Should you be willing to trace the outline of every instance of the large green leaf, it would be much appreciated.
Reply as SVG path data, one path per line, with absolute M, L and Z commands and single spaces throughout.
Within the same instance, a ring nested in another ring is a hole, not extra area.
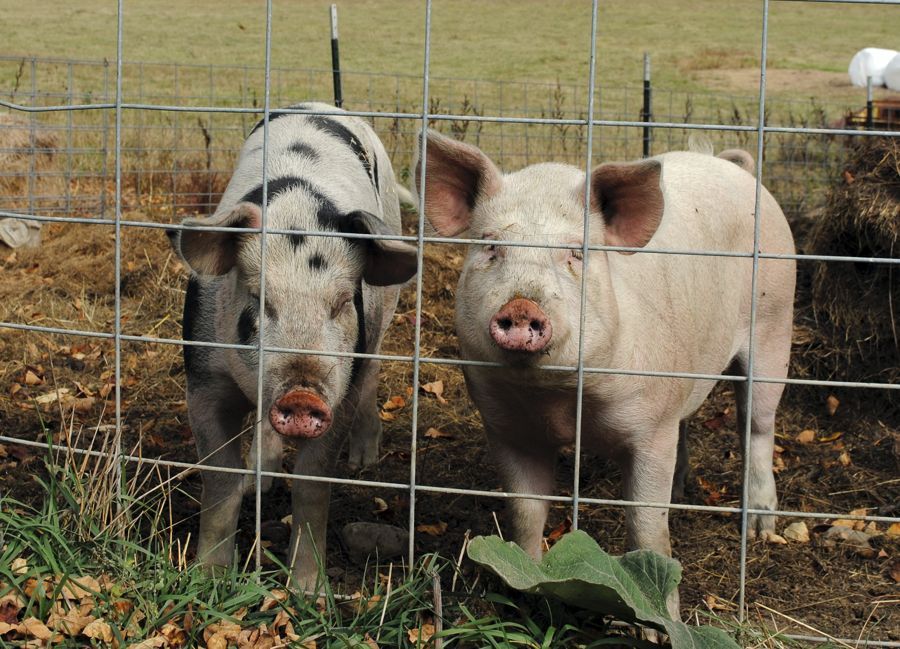
M 468 555 L 474 561 L 489 568 L 514 589 L 531 593 L 554 596 L 569 604 L 610 615 L 627 622 L 640 623 L 667 633 L 674 649 L 735 649 L 739 646 L 725 631 L 710 627 L 692 627 L 670 617 L 666 608 L 666 599 L 681 580 L 681 566 L 677 561 L 647 550 L 640 550 L 617 557 L 607 554 L 584 531 L 576 531 L 562 537 L 545 555 L 541 562 L 536 562 L 517 545 L 494 536 L 473 538 L 468 547 Z

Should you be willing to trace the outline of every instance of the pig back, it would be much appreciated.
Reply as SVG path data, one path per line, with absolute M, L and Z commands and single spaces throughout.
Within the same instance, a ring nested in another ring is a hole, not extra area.
M 621 362 L 633 369 L 706 373 L 722 372 L 748 340 L 750 323 L 752 259 L 748 257 L 640 253 L 632 255 L 609 254 L 611 283 L 619 311 L 621 339 L 617 349 L 635 351 Z M 709 155 L 681 152 L 660 156 L 665 207 L 661 225 L 645 249 L 753 254 L 754 237 L 755 178 L 733 163 Z M 794 280 L 794 261 L 760 260 L 757 294 L 760 298 L 757 323 L 763 325 L 766 317 L 783 317 L 783 311 L 792 307 Z M 793 239 L 782 211 L 766 189 L 762 188 L 760 203 L 760 251 L 767 253 L 794 253 Z M 686 409 L 696 408 L 708 390 L 686 383 L 682 390 L 696 394 Z

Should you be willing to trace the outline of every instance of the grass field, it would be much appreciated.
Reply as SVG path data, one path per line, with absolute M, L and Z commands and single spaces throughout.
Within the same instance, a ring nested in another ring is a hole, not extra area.
M 643 51 L 652 54 L 654 79 L 660 87 L 695 90 L 708 89 L 708 70 L 758 68 L 763 3 L 744 0 L 668 0 L 664 2 L 604 0 L 599 4 L 597 80 L 610 84 L 637 83 L 641 77 Z M 436 76 L 514 80 L 584 82 L 587 76 L 591 2 L 547 2 L 539 0 L 435 0 L 432 12 L 431 73 Z M 124 59 L 131 61 L 262 64 L 264 59 L 265 3 L 258 1 L 225 3 L 209 0 L 175 4 L 164 0 L 124 1 Z M 844 73 L 854 52 L 865 46 L 894 47 L 900 26 L 900 7 L 833 5 L 773 1 L 770 11 L 769 66 L 776 70 L 794 70 L 809 73 Z M 116 3 L 80 0 L 64 3 L 41 0 L 25 3 L 2 0 L 0 10 L 5 22 L 3 53 L 115 60 Z M 355 0 L 339 3 L 342 63 L 348 70 L 421 75 L 424 40 L 424 2 L 408 0 Z M 272 61 L 277 67 L 330 67 L 328 2 L 304 0 L 300 2 L 273 2 Z M 779 93 L 797 92 L 796 84 L 774 90 Z M 802 91 L 812 93 L 816 89 L 801 82 Z

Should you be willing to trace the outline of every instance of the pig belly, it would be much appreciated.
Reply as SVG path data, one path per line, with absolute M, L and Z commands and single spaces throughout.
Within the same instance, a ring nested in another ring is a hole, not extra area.
M 482 368 L 467 368 L 466 377 L 469 390 L 482 414 L 489 437 L 514 445 L 530 444 L 547 448 L 558 449 L 576 444 L 576 423 L 577 389 L 544 389 L 528 383 L 514 383 L 498 380 L 498 372 Z M 582 443 L 585 448 L 610 457 L 618 456 L 627 446 L 628 435 L 620 427 L 615 426 L 603 401 L 586 384 L 583 396 L 582 411 Z

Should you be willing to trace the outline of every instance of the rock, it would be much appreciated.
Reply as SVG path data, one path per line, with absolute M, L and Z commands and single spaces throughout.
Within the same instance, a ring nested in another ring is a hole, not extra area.
M 876 551 L 870 544 L 870 535 L 864 532 L 847 527 L 838 525 L 833 525 L 823 534 L 823 544 L 827 547 L 839 547 L 851 549 L 860 555 L 865 558 L 874 558 L 876 555 Z
M 354 522 L 346 524 L 342 529 L 341 536 L 345 546 L 352 559 L 357 562 L 363 562 L 370 557 L 377 557 L 381 560 L 393 558 L 402 555 L 408 547 L 408 534 L 405 529 L 390 525 L 367 522 Z

